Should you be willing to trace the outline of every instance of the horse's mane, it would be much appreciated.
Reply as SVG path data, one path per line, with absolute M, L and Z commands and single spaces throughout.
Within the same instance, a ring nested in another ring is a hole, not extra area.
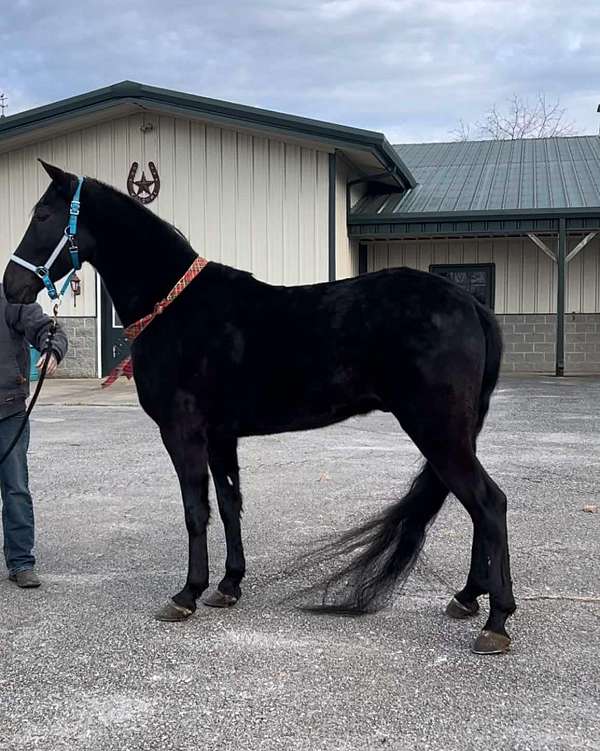
M 134 211 L 141 212 L 148 218 L 162 223 L 169 229 L 173 231 L 191 247 L 189 240 L 183 232 L 176 226 L 156 214 L 140 201 L 109 184 L 95 178 L 86 178 L 86 180 L 95 185 L 103 191 L 107 193 L 112 197 L 122 200 L 128 204 Z
M 85 178 L 112 197 L 120 201 L 124 201 L 133 211 L 143 213 L 144 216 L 150 219 L 161 223 L 179 239 L 184 241 L 192 251 L 197 252 L 187 237 L 180 228 L 164 219 L 153 212 L 149 208 L 139 201 L 129 195 L 110 185 L 94 178 Z M 247 271 L 228 266 L 223 264 L 218 264 L 234 272 L 237 277 L 245 276 L 256 281 L 252 272 Z

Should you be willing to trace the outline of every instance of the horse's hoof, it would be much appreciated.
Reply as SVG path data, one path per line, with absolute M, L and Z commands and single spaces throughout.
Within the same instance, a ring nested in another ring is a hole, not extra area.
M 476 600 L 468 605 L 464 605 L 454 596 L 446 607 L 446 613 L 450 618 L 462 620 L 475 616 L 479 611 L 479 605 Z
M 206 606 L 216 608 L 226 608 L 234 606 L 237 602 L 238 598 L 232 595 L 228 595 L 221 592 L 217 589 L 202 601 Z
M 511 641 L 509 637 L 505 634 L 501 634 L 483 629 L 480 634 L 473 644 L 472 648 L 472 652 L 480 655 L 501 654 L 505 653 L 509 650 Z
M 186 620 L 193 614 L 193 610 L 177 604 L 174 601 L 170 600 L 155 614 L 155 620 L 166 622 L 177 622 Z

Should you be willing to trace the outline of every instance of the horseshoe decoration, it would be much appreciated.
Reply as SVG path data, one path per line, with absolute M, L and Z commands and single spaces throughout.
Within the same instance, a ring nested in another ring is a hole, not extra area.
M 128 191 L 130 196 L 138 199 L 141 203 L 146 204 L 150 203 L 155 200 L 159 193 L 160 189 L 160 180 L 157 168 L 153 161 L 149 161 L 148 166 L 152 179 L 147 179 L 143 170 L 139 180 L 134 179 L 137 173 L 139 165 L 138 162 L 133 162 L 129 171 L 127 182 Z

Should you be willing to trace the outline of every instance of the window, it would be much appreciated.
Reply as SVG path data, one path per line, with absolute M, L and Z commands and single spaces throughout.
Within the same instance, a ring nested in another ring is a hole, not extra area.
M 473 294 L 478 301 L 493 310 L 495 299 L 495 264 L 432 264 L 430 268 L 430 272 L 441 276 L 451 281 Z

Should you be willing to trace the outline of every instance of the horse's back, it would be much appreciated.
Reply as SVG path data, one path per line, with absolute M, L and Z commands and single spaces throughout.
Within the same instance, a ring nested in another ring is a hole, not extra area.
M 193 391 L 201 403 L 238 434 L 264 433 L 311 428 L 375 409 L 389 409 L 388 404 L 399 391 L 410 392 L 412 383 L 421 384 L 431 375 L 453 379 L 455 371 L 473 371 L 480 380 L 486 346 L 474 298 L 442 278 L 407 268 L 390 269 L 340 281 L 286 287 L 266 284 L 230 267 L 210 262 L 193 286 L 179 309 L 179 321 L 172 320 L 170 335 L 164 337 L 167 348 L 179 347 L 171 359 L 178 363 L 177 378 L 185 391 Z

